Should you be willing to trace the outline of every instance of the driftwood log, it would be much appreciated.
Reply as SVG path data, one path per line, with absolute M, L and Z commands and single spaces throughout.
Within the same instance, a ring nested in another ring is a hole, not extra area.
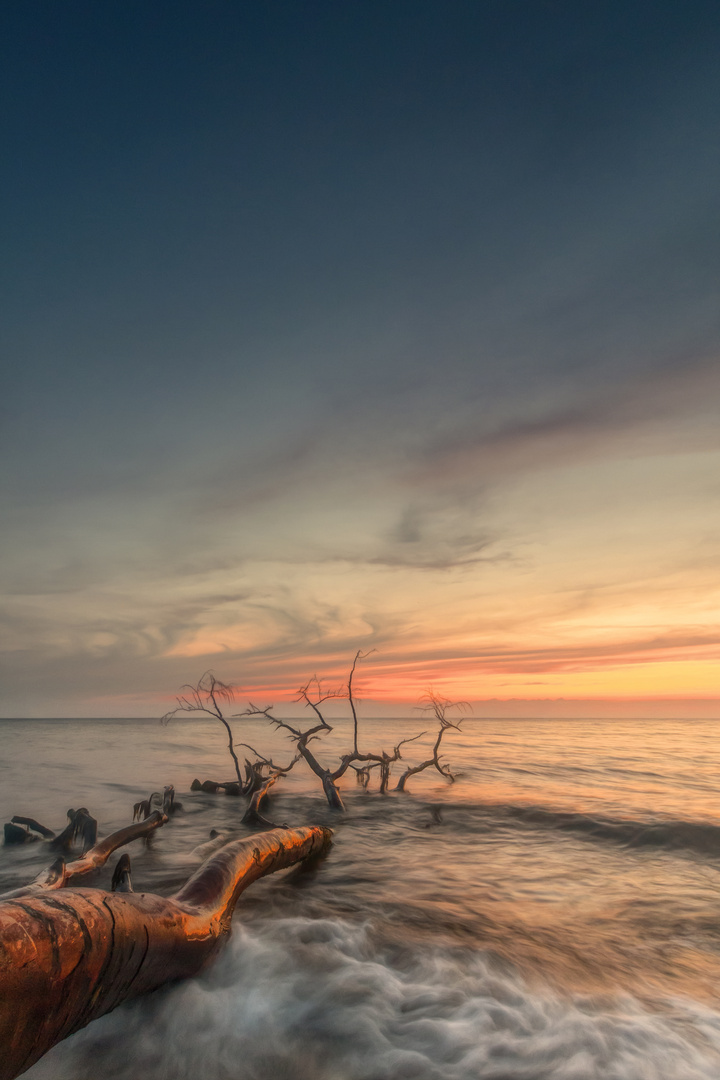
M 32 1065 L 55 1044 L 127 1000 L 197 972 L 228 933 L 235 904 L 242 891 L 256 879 L 326 850 L 332 832 L 322 827 L 292 829 L 279 829 L 230 843 L 209 859 L 173 897 L 167 899 L 153 894 L 75 888 L 52 891 L 37 888 L 0 903 L 0 1080 L 12 1080 Z

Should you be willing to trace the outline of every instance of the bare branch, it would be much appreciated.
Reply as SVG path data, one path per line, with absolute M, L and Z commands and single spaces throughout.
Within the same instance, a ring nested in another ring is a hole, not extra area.
M 353 694 L 352 683 L 358 661 L 362 660 L 376 651 L 374 649 L 364 652 L 358 650 L 354 658 L 350 671 L 347 684 L 347 696 L 351 709 L 353 720 L 353 749 L 355 754 L 359 753 L 358 744 L 358 719 Z
M 243 785 L 239 763 L 234 747 L 232 731 L 219 705 L 220 701 L 230 703 L 235 697 L 235 688 L 230 684 L 224 683 L 217 679 L 212 671 L 208 670 L 201 677 L 195 685 L 185 684 L 180 690 L 187 690 L 187 694 L 178 696 L 176 708 L 166 713 L 161 719 L 162 724 L 167 724 L 181 712 L 196 712 L 205 714 L 219 720 L 225 728 L 228 738 L 228 748 L 234 763 L 237 779 L 241 792 Z
M 426 733 L 426 730 L 416 735 L 402 740 L 396 745 L 395 752 L 398 758 L 402 757 L 399 753 L 400 747 L 408 743 L 416 740 L 423 737 Z
M 258 716 L 263 716 L 271 723 L 279 729 L 284 729 L 290 732 L 292 737 L 300 738 L 303 733 L 286 722 L 276 717 L 271 713 L 272 705 L 262 708 L 249 702 L 248 708 L 235 716 L 239 718 Z
M 323 694 L 321 682 L 316 675 L 306 684 L 298 690 L 296 700 L 305 702 L 306 706 L 310 707 L 315 713 L 320 721 L 322 727 L 328 730 L 332 730 L 332 728 L 325 719 L 319 707 L 324 701 L 340 698 L 344 696 L 342 690 L 329 691 Z M 310 690 L 314 686 L 315 690 L 314 701 L 310 694 Z
M 455 778 L 448 765 L 441 763 L 439 754 L 441 742 L 446 731 L 450 729 L 460 730 L 461 719 L 454 723 L 446 716 L 448 710 L 456 708 L 464 712 L 471 711 L 471 707 L 468 702 L 462 701 L 454 702 L 430 690 L 425 693 L 420 701 L 425 702 L 418 707 L 421 711 L 433 713 L 439 725 L 437 736 L 434 744 L 432 757 L 416 766 L 408 768 L 401 776 L 395 789 L 399 791 L 405 791 L 405 785 L 410 777 L 428 768 L 433 767 L 450 782 L 454 782 Z
M 262 709 L 250 703 L 249 707 L 241 716 L 263 716 L 276 727 L 290 732 L 290 737 L 296 744 L 298 752 L 321 781 L 328 802 L 334 809 L 344 809 L 341 797 L 335 786 L 334 779 L 330 771 L 322 766 L 315 756 L 308 748 L 308 744 L 320 731 L 331 731 L 332 727 L 326 722 L 319 709 L 319 704 L 336 694 L 318 695 L 314 701 L 309 695 L 309 687 L 314 683 L 319 689 L 319 682 L 316 678 L 300 690 L 298 700 L 303 700 L 312 707 L 321 722 L 303 732 L 278 718 L 270 711 L 272 706 Z

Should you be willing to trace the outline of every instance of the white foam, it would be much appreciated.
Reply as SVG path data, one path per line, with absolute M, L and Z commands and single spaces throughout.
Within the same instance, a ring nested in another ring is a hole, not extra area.
M 379 948 L 366 928 L 340 920 L 295 918 L 255 923 L 250 929 L 237 925 L 228 949 L 206 974 L 117 1010 L 57 1047 L 25 1075 L 30 1080 L 160 1080 L 430 1080 L 716 1080 L 720 1072 L 720 1014 L 689 1001 L 669 1003 L 667 1013 L 651 1012 L 630 996 L 599 1000 L 574 998 L 531 990 L 517 974 L 498 973 L 483 955 L 465 950 L 431 949 L 414 952 Z

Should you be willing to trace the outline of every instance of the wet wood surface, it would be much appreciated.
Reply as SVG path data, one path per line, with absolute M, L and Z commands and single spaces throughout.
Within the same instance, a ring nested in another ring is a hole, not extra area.
M 37 889 L 0 902 L 0 1080 L 13 1080 L 58 1042 L 125 1001 L 172 981 L 195 974 L 206 962 L 229 931 L 233 910 L 240 893 L 256 879 L 323 852 L 330 845 L 331 831 L 321 827 L 274 830 L 229 843 L 206 862 L 173 897 L 165 898 L 149 893 L 114 893 L 99 889 L 81 888 Z

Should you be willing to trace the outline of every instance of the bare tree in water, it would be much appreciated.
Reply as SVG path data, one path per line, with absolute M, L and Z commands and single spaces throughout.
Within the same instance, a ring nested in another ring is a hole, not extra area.
M 326 690 L 316 675 L 299 689 L 296 700 L 313 713 L 313 721 L 308 727 L 281 719 L 273 712 L 273 706 L 261 707 L 251 702 L 235 719 L 264 718 L 278 731 L 284 731 L 295 745 L 296 755 L 285 767 L 277 765 L 245 743 L 238 743 L 253 752 L 255 761 L 245 760 L 245 780 L 242 779 L 231 728 L 220 706 L 234 700 L 235 688 L 218 680 L 212 672 L 206 672 L 196 684 L 183 687 L 186 693 L 178 698 L 178 706 L 163 717 L 165 723 L 181 712 L 196 712 L 214 717 L 222 722 L 228 734 L 228 745 L 238 779 L 238 792 L 254 796 L 246 815 L 247 820 L 268 823 L 258 813 L 260 804 L 274 784 L 302 758 L 319 780 L 329 805 L 336 810 L 345 810 L 337 784 L 349 770 L 355 771 L 357 782 L 367 789 L 374 771 L 379 775 L 379 793 L 384 794 L 389 790 L 392 767 L 402 759 L 402 747 L 425 736 L 425 731 L 401 740 L 389 751 L 385 749 L 360 750 L 360 725 L 353 683 L 358 663 L 370 655 L 359 650 L 353 659 L 346 683 L 336 689 Z M 455 778 L 448 765 L 441 761 L 440 748 L 443 737 L 449 729 L 459 730 L 461 720 L 452 723 L 447 714 L 453 709 L 466 710 L 470 706 L 465 702 L 453 702 L 430 691 L 425 696 L 422 711 L 431 713 L 439 726 L 431 757 L 418 765 L 407 767 L 394 789 L 403 793 L 410 777 L 432 766 L 444 777 L 452 782 Z M 326 715 L 326 702 L 343 699 L 348 702 L 352 720 L 352 747 L 332 765 L 327 765 L 312 744 L 334 730 Z M 193 784 L 210 792 L 229 785 L 212 781 L 198 782 Z
M 428 691 L 423 698 L 424 704 L 420 706 L 423 712 L 431 712 L 439 724 L 438 732 L 433 748 L 432 757 L 413 767 L 409 767 L 401 776 L 396 787 L 397 791 L 404 792 L 406 783 L 410 777 L 428 768 L 433 767 L 443 776 L 452 783 L 456 779 L 447 764 L 443 764 L 440 759 L 440 748 L 443 737 L 449 729 L 460 730 L 462 717 L 454 723 L 447 717 L 447 713 L 454 709 L 464 712 L 470 711 L 470 706 L 468 702 L 462 701 L 454 702 L 437 694 L 433 691 Z

